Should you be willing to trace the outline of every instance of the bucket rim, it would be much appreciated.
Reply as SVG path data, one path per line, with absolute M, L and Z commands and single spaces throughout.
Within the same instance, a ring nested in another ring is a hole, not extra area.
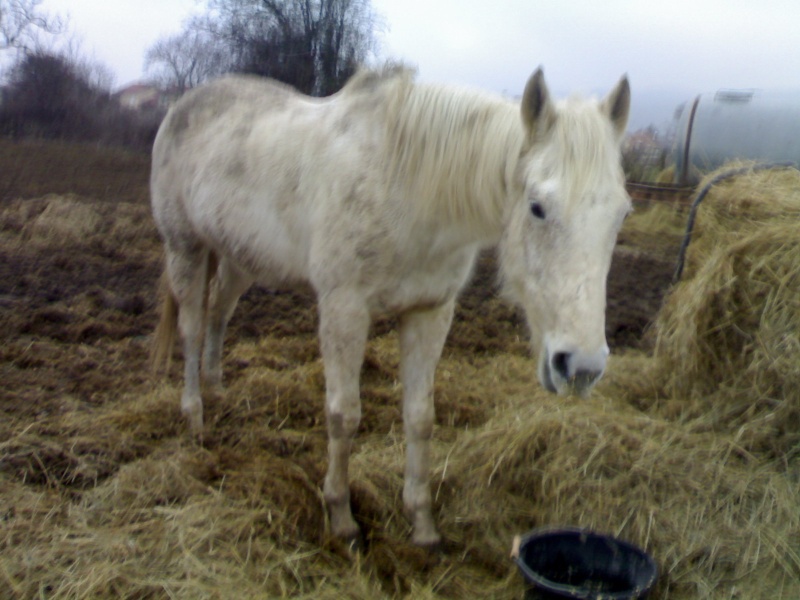
M 530 531 L 520 537 L 519 554 L 513 559 L 529 584 L 540 588 L 545 591 L 562 593 L 566 598 L 573 598 L 583 600 L 591 600 L 602 598 L 606 600 L 628 600 L 641 598 L 650 591 L 657 580 L 659 573 L 657 564 L 652 556 L 645 550 L 634 544 L 609 533 L 603 533 L 588 528 L 555 526 L 544 526 Z M 643 558 L 652 572 L 645 586 L 617 592 L 608 592 L 596 593 L 589 590 L 581 589 L 576 586 L 555 582 L 533 571 L 523 560 L 523 549 L 531 540 L 554 534 L 583 536 L 612 541 L 620 547 Z

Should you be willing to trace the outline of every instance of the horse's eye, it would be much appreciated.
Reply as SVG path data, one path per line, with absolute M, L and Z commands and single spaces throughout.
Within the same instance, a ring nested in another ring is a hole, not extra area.
M 545 219 L 545 212 L 544 208 L 541 203 L 533 201 L 530 205 L 530 209 L 533 216 L 539 219 Z

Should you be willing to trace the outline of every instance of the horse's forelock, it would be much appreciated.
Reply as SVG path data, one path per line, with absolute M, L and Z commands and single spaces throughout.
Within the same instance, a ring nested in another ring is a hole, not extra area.
M 580 192 L 592 190 L 602 192 L 604 187 L 619 184 L 619 143 L 609 118 L 604 114 L 596 100 L 577 97 L 571 97 L 558 104 L 557 111 L 558 115 L 549 133 L 550 138 L 544 142 L 548 145 L 546 152 L 547 159 L 562 187 L 566 201 L 579 201 L 588 196 Z

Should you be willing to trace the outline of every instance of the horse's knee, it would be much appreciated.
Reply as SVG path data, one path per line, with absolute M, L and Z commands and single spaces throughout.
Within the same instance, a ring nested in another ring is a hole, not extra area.
M 423 406 L 413 407 L 407 407 L 404 416 L 404 426 L 406 435 L 408 439 L 417 440 L 429 440 L 432 436 L 435 414 L 433 403 L 432 402 Z
M 346 439 L 354 437 L 360 424 L 361 418 L 361 411 L 357 409 L 352 410 L 329 410 L 327 418 L 329 433 L 330 437 L 336 439 Z
M 206 333 L 203 355 L 201 372 L 204 384 L 209 390 L 218 391 L 222 390 L 222 349 L 219 340 L 221 336 L 217 335 L 216 332 L 209 329 Z

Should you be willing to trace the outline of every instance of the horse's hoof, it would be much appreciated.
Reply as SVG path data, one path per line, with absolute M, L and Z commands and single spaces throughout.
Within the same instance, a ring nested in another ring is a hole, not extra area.
M 194 437 L 198 437 L 202 435 L 203 427 L 203 411 L 202 404 L 198 403 L 194 403 L 182 402 L 182 413 L 188 424 L 190 432 Z
M 204 428 L 202 422 L 198 423 L 190 423 L 189 428 L 191 436 L 196 439 L 202 441 Z
M 219 398 L 224 397 L 226 390 L 221 380 L 203 380 L 203 393 L 210 396 L 214 398 Z
M 363 554 L 366 550 L 366 543 L 364 538 L 360 531 L 344 538 L 342 540 L 348 553 L 352 556 L 359 554 Z
M 192 415 L 187 415 L 187 421 L 189 433 L 192 438 L 196 441 L 202 444 L 203 438 L 203 433 L 204 429 L 202 415 L 199 419 Z
M 441 539 L 434 542 L 430 542 L 422 544 L 417 544 L 417 546 L 428 554 L 432 556 L 441 555 L 445 553 L 445 542 Z
M 441 536 L 437 533 L 433 533 L 435 534 L 422 536 L 423 535 L 413 535 L 411 540 L 414 545 L 434 553 L 440 552 L 443 547 L 443 542 Z
M 327 539 L 327 544 L 330 550 L 343 557 L 348 558 L 353 558 L 365 554 L 366 550 L 366 544 L 364 538 L 360 532 L 344 535 L 333 535 Z

